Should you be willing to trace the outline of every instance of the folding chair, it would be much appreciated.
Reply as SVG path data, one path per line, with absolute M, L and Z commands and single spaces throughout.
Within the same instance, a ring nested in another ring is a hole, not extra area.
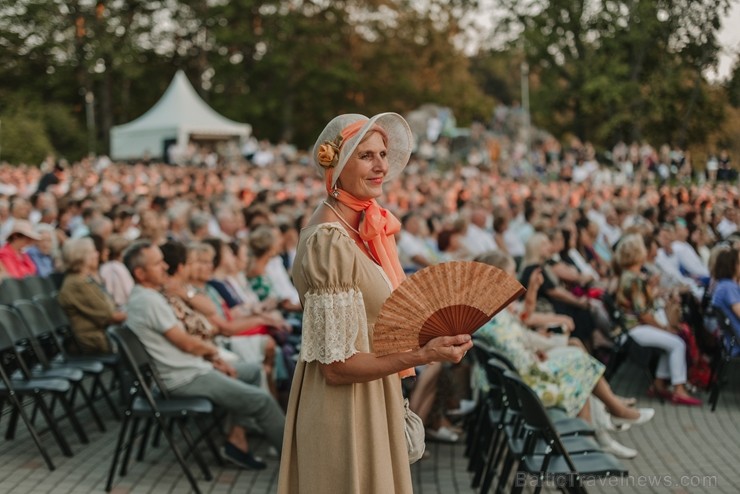
M 502 466 L 499 478 L 498 490 L 502 489 L 506 482 L 517 458 L 524 452 L 524 446 L 530 435 L 524 426 L 522 404 L 510 381 L 514 379 L 522 382 L 519 376 L 494 359 L 489 362 L 488 373 L 492 379 L 497 380 L 504 390 L 506 403 L 508 407 L 506 420 L 501 428 L 500 441 L 500 446 L 491 451 L 487 458 L 488 462 L 482 484 L 481 492 L 487 492 L 500 465 Z M 599 451 L 600 447 L 591 437 L 594 433 L 593 428 L 587 423 L 579 418 L 569 417 L 563 410 L 556 408 L 549 408 L 544 411 L 553 423 L 559 435 L 563 436 L 564 443 L 569 452 Z M 542 441 L 538 441 L 535 446 L 535 454 L 544 454 L 547 445 Z
M 522 492 L 526 476 L 533 475 L 538 479 L 534 494 L 540 494 L 545 478 L 556 478 L 558 486 L 572 493 L 586 493 L 582 483 L 582 476 L 596 477 L 625 476 L 629 473 L 613 455 L 598 451 L 577 452 L 567 447 L 547 413 L 541 401 L 533 390 L 514 374 L 507 372 L 505 376 L 508 388 L 514 391 L 521 405 L 521 411 L 526 438 L 524 442 L 522 451 L 518 458 L 518 466 L 513 487 L 511 492 L 517 494 Z M 545 444 L 545 451 L 538 451 L 538 444 Z
M 57 291 L 52 281 L 47 278 L 36 276 L 29 276 L 19 280 L 25 296 L 24 298 L 31 299 L 38 295 L 50 295 Z
M 52 366 L 48 359 L 46 352 L 23 317 L 21 312 L 27 307 L 34 307 L 31 301 L 21 300 L 13 307 L 0 307 L 0 314 L 7 330 L 13 341 L 30 355 L 28 367 L 30 371 L 29 377 L 44 378 L 56 378 L 68 380 L 72 387 L 69 399 L 70 404 L 74 406 L 76 396 L 79 393 L 83 400 L 84 404 L 90 411 L 93 418 L 101 432 L 105 432 L 105 427 L 83 384 L 84 372 L 78 368 L 61 364 Z M 78 432 L 81 441 L 86 444 L 88 440 L 84 431 L 81 427 Z
M 709 402 L 711 405 L 711 411 L 715 412 L 718 401 L 720 392 L 723 382 L 726 378 L 726 371 L 730 362 L 738 358 L 733 356 L 740 344 L 733 328 L 730 320 L 720 307 L 711 306 L 712 313 L 716 318 L 721 334 L 720 355 L 713 370 L 713 377 L 710 392 Z
M 38 295 L 33 297 L 33 302 L 43 308 L 46 315 L 53 325 L 57 335 L 62 339 L 62 345 L 66 353 L 67 348 L 74 347 L 74 350 L 81 353 L 81 347 L 71 327 L 71 323 L 56 297 L 52 295 Z M 115 353 L 107 353 L 91 355 L 70 355 L 67 351 L 66 358 L 70 362 L 90 360 L 101 361 L 105 367 L 111 369 L 117 377 L 120 366 L 120 361 L 119 356 Z
M 203 398 L 170 398 L 165 395 L 166 391 L 146 350 L 135 334 L 126 326 L 112 326 L 107 330 L 110 337 L 117 345 L 124 365 L 133 378 L 129 392 L 129 398 L 124 415 L 105 490 L 110 491 L 121 453 L 125 450 L 121 464 L 120 475 L 126 476 L 128 463 L 140 420 L 154 421 L 169 444 L 177 460 L 195 492 L 201 493 L 196 480 L 185 462 L 183 454 L 177 446 L 167 419 L 174 419 L 187 445 L 188 453 L 192 453 L 206 480 L 212 480 L 212 476 L 184 423 L 185 419 L 192 417 L 212 452 L 219 459 L 217 450 L 199 419 L 213 414 L 214 409 L 210 400 Z M 142 458 L 150 427 L 146 426 L 137 458 Z M 156 385 L 160 392 L 156 397 L 152 390 L 152 385 Z M 131 430 L 126 444 L 126 437 L 131 422 Z
M 19 300 L 26 298 L 25 295 L 24 289 L 19 279 L 9 278 L 5 278 L 0 284 L 0 304 L 10 305 Z
M 72 456 L 72 450 L 60 430 L 52 409 L 46 402 L 44 396 L 49 394 L 59 401 L 65 411 L 70 422 L 79 435 L 81 430 L 81 426 L 67 397 L 71 389 L 69 381 L 62 379 L 36 378 L 30 377 L 30 372 L 21 353 L 6 328 L 5 313 L 4 307 L 0 309 L 0 410 L 5 401 L 8 401 L 12 411 L 10 417 L 5 437 L 9 440 L 14 439 L 18 417 L 22 419 L 41 454 L 50 470 L 55 468 L 46 450 L 41 443 L 40 436 L 34 425 L 34 420 L 27 415 L 21 400 L 26 397 L 30 397 L 34 404 L 34 410 L 40 410 L 45 419 L 50 430 L 60 448 L 65 456 Z M 10 377 L 15 375 L 19 377 Z
M 95 356 L 91 357 L 84 356 L 73 358 L 68 355 L 63 344 L 58 335 L 55 326 L 39 301 L 18 301 L 14 306 L 19 312 L 28 327 L 45 351 L 51 367 L 56 368 L 62 367 L 79 369 L 87 376 L 91 377 L 93 382 L 89 394 L 94 400 L 99 390 L 116 420 L 121 419 L 118 411 L 102 381 L 102 375 L 106 368 L 105 363 L 110 361 L 118 362 L 118 358 L 104 360 Z M 117 374 L 118 367 L 114 366 L 114 374 Z

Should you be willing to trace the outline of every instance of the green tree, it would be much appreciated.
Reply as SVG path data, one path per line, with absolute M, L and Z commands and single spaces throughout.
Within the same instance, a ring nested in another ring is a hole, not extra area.
M 609 146 L 617 139 L 635 139 L 648 138 L 682 145 L 705 138 L 714 122 L 702 116 L 712 112 L 702 74 L 717 62 L 718 49 L 717 34 L 722 16 L 727 12 L 730 0 L 633 0 L 596 2 L 592 0 L 534 0 L 523 2 L 505 0 L 500 3 L 507 13 L 497 32 L 513 37 L 519 35 L 509 46 L 509 50 L 523 50 L 532 68 L 532 110 L 534 122 L 561 135 L 568 133 Z

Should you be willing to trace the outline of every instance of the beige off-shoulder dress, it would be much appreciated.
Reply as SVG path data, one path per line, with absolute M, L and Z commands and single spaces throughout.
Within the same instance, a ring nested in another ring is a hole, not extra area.
M 290 392 L 280 470 L 278 494 L 412 493 L 412 485 L 404 432 L 403 401 L 400 380 L 395 374 L 372 382 L 333 386 L 326 383 L 318 364 L 345 360 L 358 352 L 372 352 L 372 327 L 383 303 L 391 292 L 391 285 L 381 268 L 363 253 L 339 223 L 326 223 L 308 227 L 302 231 L 293 268 L 293 280 L 304 308 L 301 352 Z

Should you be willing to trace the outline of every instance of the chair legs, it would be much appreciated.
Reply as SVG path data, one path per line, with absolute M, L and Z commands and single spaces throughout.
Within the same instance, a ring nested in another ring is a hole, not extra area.
M 190 484 L 196 494 L 201 494 L 201 493 L 196 480 L 192 474 L 185 461 L 171 434 L 169 429 L 161 418 L 158 419 L 162 433 L 169 444 Z M 211 477 L 209 471 L 208 473 L 208 481 Z M 207 467 L 203 464 L 203 465 L 207 472 Z M 199 463 L 202 462 L 202 458 L 200 458 Z M 189 447 L 191 443 L 188 441 Z
M 124 414 L 122 421 L 120 430 L 109 473 L 105 489 L 107 492 L 111 492 L 113 480 L 114 477 L 121 451 L 131 417 L 131 413 L 127 410 Z
M 102 381 L 100 373 L 93 376 L 93 384 L 91 388 L 90 395 L 92 399 L 95 399 L 97 390 L 99 390 L 107 405 L 111 411 L 116 420 L 121 420 L 121 418 L 118 409 L 113 402 L 109 392 L 106 388 Z
M 121 466 L 119 474 L 124 477 L 127 473 L 128 465 L 133 448 L 135 439 L 138 431 L 139 422 L 141 421 L 140 417 L 134 417 L 133 420 L 128 440 L 124 448 L 125 450 L 124 455 L 121 462 Z
M 729 361 L 725 357 L 721 357 L 718 363 L 711 387 L 709 402 L 711 405 L 711 411 L 714 412 L 716 408 L 718 402 L 720 391 L 722 385 L 722 381 L 725 377 L 725 370 Z
M 56 422 L 50 409 L 48 408 L 41 395 L 36 395 L 34 398 L 37 405 L 42 414 L 45 418 L 52 434 L 57 442 L 57 443 L 65 456 L 69 457 L 74 456 L 66 440 L 59 430 Z M 76 417 L 70 419 L 76 421 Z
M 58 400 L 61 404 L 64 410 L 66 415 L 70 422 L 81 443 L 88 444 L 89 440 L 78 419 L 73 407 L 63 394 L 57 395 Z
M 82 396 L 84 401 L 100 431 L 105 433 L 106 429 L 102 421 L 87 391 L 83 388 L 82 382 L 76 383 L 74 389 L 79 389 L 79 391 Z
M 27 427 L 27 428 L 32 438 L 44 460 L 47 466 L 51 471 L 55 470 L 55 466 L 52 461 L 48 453 L 42 444 L 40 437 L 25 411 L 22 404 L 15 393 L 11 393 L 9 397 L 10 404 L 13 409 L 13 414 L 11 418 L 15 417 L 16 422 L 19 415 Z M 62 444 L 66 445 L 66 441 L 62 438 Z M 15 428 L 15 424 L 13 424 L 13 428 Z M 0 405 L 0 410 L 3 408 Z M 67 451 L 69 448 L 67 445 Z
M 120 468 L 119 476 L 126 476 L 129 464 L 142 417 L 133 417 L 128 409 L 124 414 L 106 485 L 106 492 L 111 491 L 116 469 Z M 141 461 L 144 456 L 146 444 L 148 443 L 152 427 L 155 427 L 155 437 L 160 434 L 164 436 L 188 480 L 193 490 L 197 494 L 201 492 L 195 478 L 185 462 L 185 457 L 175 443 L 172 433 L 173 419 L 168 423 L 161 417 L 157 417 L 156 421 L 152 418 L 145 419 L 143 433 L 137 454 L 137 461 Z M 176 420 L 179 428 L 188 448 L 188 453 L 192 453 L 206 480 L 212 480 L 213 477 L 201 454 L 195 448 L 193 439 L 183 420 Z M 213 452 L 217 453 L 215 447 L 209 437 L 204 436 Z M 201 424 L 198 424 L 200 431 L 205 432 Z

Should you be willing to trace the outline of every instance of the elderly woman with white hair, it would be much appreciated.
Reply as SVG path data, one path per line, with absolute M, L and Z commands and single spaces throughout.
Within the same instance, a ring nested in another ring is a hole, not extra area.
M 414 145 L 412 132 L 405 120 L 396 113 L 383 113 L 370 118 L 357 114 L 339 115 L 329 122 L 318 138 L 312 154 L 325 180 L 327 196 L 301 232 L 293 268 L 293 278 L 304 310 L 301 352 L 292 383 L 285 428 L 278 493 L 412 493 L 409 451 L 416 453 L 420 448 L 407 446 L 401 378 L 415 367 L 437 361 L 459 362 L 472 344 L 468 335 L 435 338 L 418 350 L 377 356 L 373 352 L 372 338 L 374 323 L 385 300 L 404 278 L 393 235 L 400 230 L 400 222 L 375 200 L 383 195 L 383 185 L 398 178 L 407 163 Z
M 98 271 L 99 255 L 90 237 L 71 239 L 63 244 L 62 255 L 66 274 L 58 296 L 59 302 L 69 318 L 80 352 L 84 354 L 109 353 L 111 349 L 105 331 L 108 325 L 125 321 L 126 313 L 116 310 L 115 302 L 99 282 Z

